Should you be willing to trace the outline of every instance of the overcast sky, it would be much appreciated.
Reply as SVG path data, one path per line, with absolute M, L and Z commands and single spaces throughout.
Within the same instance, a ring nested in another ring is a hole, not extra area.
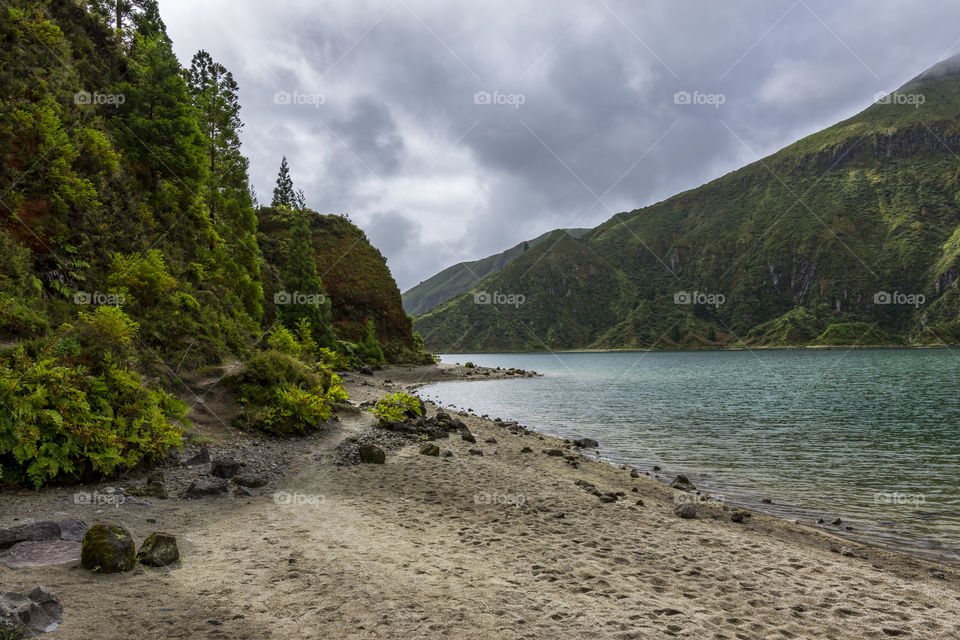
M 323 213 L 348 213 L 383 253 L 402 291 L 456 262 L 484 257 L 554 228 L 595 226 L 616 213 L 653 203 L 713 179 L 855 113 L 941 59 L 960 52 L 960 4 L 953 0 L 767 0 L 545 1 L 290 0 L 160 0 L 161 12 L 183 65 L 202 47 L 232 71 L 241 89 L 244 147 L 260 202 L 268 204 L 282 154 L 288 157 L 295 185 L 305 190 L 308 206 Z

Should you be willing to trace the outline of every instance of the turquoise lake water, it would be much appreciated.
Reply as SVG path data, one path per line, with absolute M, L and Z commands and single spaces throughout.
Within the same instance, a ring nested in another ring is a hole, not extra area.
M 716 499 L 808 523 L 840 517 L 852 532 L 825 523 L 824 530 L 954 564 L 960 563 L 960 350 L 890 350 L 559 353 L 539 354 L 460 354 L 443 356 L 442 361 L 530 369 L 543 373 L 543 378 L 430 384 L 419 390 L 422 397 L 443 404 L 516 421 L 537 431 L 566 438 L 586 436 L 599 440 L 601 459 L 635 465 L 642 472 L 662 467 L 658 474 L 664 481 L 680 471 Z

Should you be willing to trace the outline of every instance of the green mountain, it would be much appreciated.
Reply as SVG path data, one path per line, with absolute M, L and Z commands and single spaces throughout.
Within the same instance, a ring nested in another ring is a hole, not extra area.
M 320 215 L 304 207 L 302 192 L 295 192 L 284 162 L 272 207 L 257 207 L 248 181 L 248 162 L 241 151 L 238 88 L 230 72 L 201 50 L 184 69 L 174 55 L 155 1 L 12 0 L 0 7 L 0 459 L 0 483 L 33 484 L 113 475 L 159 457 L 191 433 L 190 406 L 215 386 L 240 409 L 226 418 L 241 427 L 285 435 L 313 429 L 329 418 L 332 404 L 346 397 L 333 370 L 392 361 L 429 360 L 418 345 L 384 258 L 346 217 Z
M 960 149 L 960 56 L 940 63 L 859 114 L 714 181 L 651 206 L 617 215 L 577 239 L 557 233 L 467 291 L 415 319 L 428 347 L 440 351 L 473 351 L 596 348 L 683 348 L 737 346 L 814 346 L 960 343 L 956 258 L 960 248 L 960 169 L 955 152 Z
M 521 243 L 503 252 L 474 261 L 459 263 L 447 268 L 415 286 L 402 294 L 403 305 L 407 312 L 414 316 L 422 314 L 434 308 L 444 302 L 464 292 L 468 291 L 486 277 L 498 272 L 523 252 L 537 245 L 547 238 L 551 232 L 547 232 L 536 238 Z M 575 237 L 580 237 L 590 229 L 566 229 L 565 231 Z

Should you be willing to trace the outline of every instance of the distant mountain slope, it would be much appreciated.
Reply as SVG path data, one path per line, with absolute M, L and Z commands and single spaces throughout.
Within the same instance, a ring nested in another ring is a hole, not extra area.
M 581 277 L 582 262 L 546 258 L 520 269 L 517 261 L 464 294 L 417 319 L 416 327 L 433 350 L 473 350 L 568 348 L 655 348 L 748 345 L 931 344 L 960 341 L 956 261 L 960 246 L 960 115 L 960 56 L 939 64 L 856 116 L 803 139 L 758 162 L 655 205 L 617 215 L 578 239 L 563 240 L 555 249 L 572 256 L 571 242 L 581 245 L 580 255 L 593 256 L 597 300 L 576 297 L 577 313 L 559 310 L 554 305 L 571 280 Z M 527 296 L 524 304 L 513 309 L 498 305 L 472 305 L 473 292 L 495 289 Z M 528 339 L 505 339 L 523 330 Z M 680 304 L 700 293 L 700 303 Z M 545 242 L 540 253 L 551 252 Z
M 426 312 L 446 301 L 470 289 L 484 278 L 503 269 L 507 264 L 526 250 L 535 246 L 548 237 L 553 232 L 547 232 L 536 238 L 519 244 L 503 252 L 475 261 L 458 263 L 438 273 L 408 290 L 402 296 L 404 308 L 408 314 L 416 316 Z M 588 229 L 568 229 L 564 231 L 577 238 L 590 230 Z

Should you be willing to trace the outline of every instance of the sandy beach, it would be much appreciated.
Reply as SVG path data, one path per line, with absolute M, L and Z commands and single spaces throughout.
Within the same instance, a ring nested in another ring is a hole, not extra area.
M 271 483 L 252 496 L 178 500 L 183 485 L 206 469 L 170 466 L 166 473 L 171 499 L 144 497 L 115 506 L 73 504 L 76 490 L 132 485 L 139 476 L 102 483 L 95 487 L 6 492 L 0 499 L 0 528 L 34 520 L 71 518 L 124 525 L 139 543 L 152 531 L 166 531 L 178 537 L 182 561 L 175 566 L 106 575 L 91 574 L 77 564 L 0 570 L 1 588 L 26 590 L 39 583 L 59 597 L 65 609 L 57 639 L 264 638 L 647 638 L 746 639 L 787 638 L 960 638 L 960 576 L 955 569 L 830 536 L 817 529 L 754 513 L 735 523 L 725 505 L 699 503 L 695 520 L 675 516 L 677 491 L 657 480 L 603 463 L 563 441 L 531 433 L 512 433 L 504 424 L 459 413 L 477 442 L 464 441 L 458 433 L 436 440 L 442 456 L 420 455 L 420 442 L 410 440 L 387 450 L 386 464 L 334 465 L 336 445 L 372 430 L 375 418 L 365 411 L 344 410 L 325 432 L 282 443 L 203 424 L 212 450 L 260 457 Z M 393 391 L 440 379 L 490 376 L 482 369 L 391 366 L 368 376 L 352 373 L 344 379 L 355 406 Z

